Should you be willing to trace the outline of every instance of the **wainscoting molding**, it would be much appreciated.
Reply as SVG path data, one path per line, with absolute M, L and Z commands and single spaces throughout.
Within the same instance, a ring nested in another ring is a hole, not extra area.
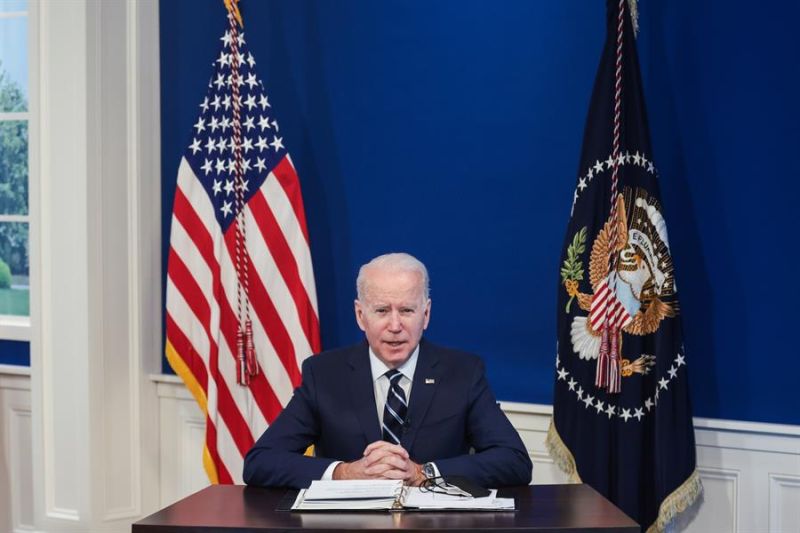
M 32 448 L 31 399 L 30 390 L 30 372 L 28 368 L 0 365 L 0 531 L 7 532 L 29 531 L 33 529 L 34 517 L 34 498 L 33 485 Z
M 765 532 L 795 533 L 800 531 L 800 426 L 794 426 L 696 418 L 695 427 L 699 471 L 705 487 L 704 499 L 689 521 L 674 529 L 688 533 Z M 175 376 L 153 375 L 158 397 L 159 454 L 158 499 L 162 507 L 208 485 L 201 460 L 205 420 L 190 394 Z M 29 377 L 23 372 L 12 374 L 5 367 L 0 369 L 0 531 L 30 531 L 33 509 L 30 457 L 31 442 Z M 534 484 L 563 483 L 566 479 L 549 458 L 544 442 L 553 407 L 546 405 L 501 402 L 501 406 L 520 433 L 534 463 Z

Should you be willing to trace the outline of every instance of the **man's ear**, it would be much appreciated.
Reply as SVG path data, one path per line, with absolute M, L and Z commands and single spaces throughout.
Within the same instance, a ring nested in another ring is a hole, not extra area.
M 430 321 L 431 307 L 431 299 L 429 298 L 426 303 L 424 312 L 425 316 L 424 320 L 423 329 L 427 329 L 429 321 Z
M 365 332 L 365 326 L 363 320 L 364 309 L 360 301 L 357 298 L 354 302 L 354 307 L 355 317 L 358 325 L 361 330 Z

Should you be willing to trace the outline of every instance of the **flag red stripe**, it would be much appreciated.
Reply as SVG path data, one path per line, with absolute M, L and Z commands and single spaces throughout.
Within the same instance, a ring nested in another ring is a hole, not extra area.
M 189 201 L 179 187 L 175 191 L 174 215 L 181 224 L 185 231 L 191 238 L 196 247 L 214 275 L 215 279 L 218 278 L 218 263 L 215 257 L 214 252 L 213 238 L 192 206 Z
M 310 242 L 307 231 L 307 227 L 301 190 L 300 189 L 299 179 L 290 160 L 285 156 L 276 166 L 271 172 L 276 176 L 277 180 L 284 190 L 292 206 L 307 244 Z
M 173 282 L 176 288 L 181 294 L 189 307 L 203 326 L 204 330 L 207 334 L 210 345 L 214 345 L 215 341 L 210 332 L 209 328 L 211 317 L 211 310 L 205 294 L 199 286 L 186 265 L 176 251 L 171 246 L 168 259 L 169 263 L 168 276 Z
M 305 288 L 295 259 L 283 233 L 272 211 L 260 190 L 249 200 L 249 206 L 258 227 L 294 301 L 296 309 L 300 319 L 300 323 L 312 349 L 319 346 L 319 322 Z
M 222 417 L 241 455 L 244 456 L 254 444 L 254 440 L 247 423 L 241 413 L 228 388 L 227 383 L 222 376 L 217 365 L 212 365 L 211 374 L 217 386 L 218 396 L 218 405 L 219 413 Z
M 194 348 L 189 340 L 180 328 L 175 322 L 168 311 L 166 314 L 166 323 L 167 337 L 175 349 L 177 353 L 186 364 L 191 373 L 202 389 L 207 396 L 208 376 L 207 369 L 205 363 Z
M 212 420 L 207 415 L 206 420 L 206 446 L 212 459 L 217 471 L 217 475 L 219 483 L 224 484 L 233 484 L 233 480 L 229 472 L 218 454 L 216 430 Z
M 260 370 L 258 374 L 253 377 L 249 386 L 252 394 L 264 416 L 268 424 L 272 424 L 283 408 L 263 370 Z
M 250 259 L 249 254 L 243 251 L 242 260 L 248 271 L 249 283 L 249 297 L 251 305 L 265 329 L 266 333 L 275 349 L 288 374 L 293 385 L 300 385 L 301 377 L 297 364 L 295 350 L 285 326 L 276 309 L 268 292 L 263 285 L 256 269 Z M 235 233 L 233 224 L 224 237 L 230 256 L 235 258 Z

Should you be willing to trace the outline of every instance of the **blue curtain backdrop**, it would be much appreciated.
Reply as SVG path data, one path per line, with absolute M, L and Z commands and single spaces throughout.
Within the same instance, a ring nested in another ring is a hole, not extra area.
M 604 1 L 241 0 L 245 31 L 301 179 L 315 268 L 324 348 L 343 345 L 361 338 L 352 316 L 353 285 L 358 266 L 376 254 L 404 249 L 420 257 L 431 270 L 433 307 L 429 338 L 483 355 L 495 392 L 501 400 L 551 403 L 555 353 L 554 306 L 558 280 L 558 258 L 571 203 L 589 97 L 603 41 L 605 9 Z M 800 4 L 793 2 L 758 10 L 749 1 L 641 1 L 639 50 L 654 149 L 677 274 L 695 416 L 799 424 L 800 408 L 794 389 L 799 371 L 796 317 L 799 302 L 796 206 L 800 168 L 796 154 L 800 145 L 800 39 L 793 25 L 800 19 Z M 174 183 L 181 154 L 188 143 L 225 24 L 222 0 L 171 0 L 160 3 L 161 47 L 163 234 L 166 255 Z

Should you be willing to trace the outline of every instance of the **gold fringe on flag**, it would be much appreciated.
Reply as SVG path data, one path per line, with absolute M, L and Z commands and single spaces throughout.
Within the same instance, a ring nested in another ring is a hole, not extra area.
M 633 27 L 633 36 L 638 38 L 639 34 L 639 0 L 628 0 L 628 8 L 631 12 L 631 24 Z
M 686 510 L 693 504 L 702 493 L 703 489 L 699 474 L 695 469 L 685 482 L 662 501 L 659 507 L 659 513 L 655 522 L 647 529 L 647 533 L 662 533 L 673 519 Z
M 656 521 L 647 528 L 646 533 L 663 533 L 670 522 L 692 505 L 703 492 L 702 484 L 696 468 L 686 480 L 674 491 L 663 500 L 659 507 L 659 512 Z M 571 483 L 582 483 L 578 473 L 573 455 L 563 442 L 551 418 L 545 443 L 549 453 L 554 462 L 568 477 Z
M 549 428 L 545 443 L 549 453 L 554 462 L 563 472 L 567 474 L 571 483 L 583 483 L 578 473 L 573 455 L 563 442 L 556 429 L 552 417 L 551 418 Z
M 634 33 L 634 37 L 638 37 L 639 30 L 638 17 L 639 19 L 638 6 L 638 0 L 628 0 L 629 7 L 631 20 Z

